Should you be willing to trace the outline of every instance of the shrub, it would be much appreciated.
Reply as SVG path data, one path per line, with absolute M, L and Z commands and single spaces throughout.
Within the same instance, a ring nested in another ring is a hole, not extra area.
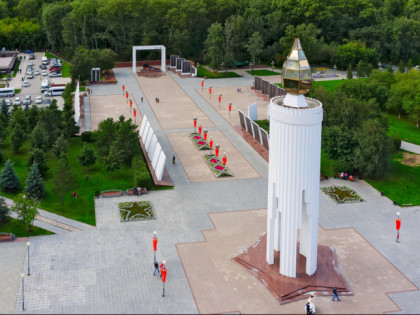
M 335 173 L 342 172 L 352 173 L 353 169 L 351 164 L 349 161 L 342 159 L 338 159 L 340 160 L 334 160 L 333 167 Z
M 145 187 L 149 190 L 151 189 L 152 185 L 152 181 L 146 164 L 142 156 L 140 155 L 135 155 L 132 160 L 132 166 L 133 174 L 134 186 L 137 187 Z
M 392 137 L 393 151 L 396 151 L 400 149 L 401 145 L 401 139 L 397 137 Z
M 93 132 L 89 131 L 86 131 L 82 133 L 81 136 L 82 141 L 85 142 L 90 143 L 95 141 L 95 136 Z

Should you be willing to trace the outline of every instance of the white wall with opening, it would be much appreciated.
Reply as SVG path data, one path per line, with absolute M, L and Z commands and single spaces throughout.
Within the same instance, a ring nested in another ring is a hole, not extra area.
M 132 52 L 133 58 L 133 72 L 136 73 L 136 52 L 139 50 L 156 50 L 160 49 L 161 51 L 161 71 L 167 72 L 166 71 L 166 47 L 162 45 L 157 45 L 151 46 L 153 45 L 149 46 L 133 46 L 133 54 Z

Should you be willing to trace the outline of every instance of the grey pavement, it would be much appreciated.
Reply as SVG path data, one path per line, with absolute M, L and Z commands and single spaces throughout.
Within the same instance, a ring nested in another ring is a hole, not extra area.
M 90 101 L 89 96 L 84 96 L 83 98 L 84 116 L 84 125 L 85 123 L 84 130 L 87 131 L 91 131 L 91 127 L 90 110 Z
M 401 146 L 400 148 L 404 150 L 412 152 L 418 154 L 420 154 L 420 146 L 415 144 L 410 143 L 403 141 L 401 141 Z
M 202 230 L 214 228 L 207 213 L 267 208 L 267 181 L 268 165 L 194 89 L 200 86 L 201 78 L 182 78 L 169 74 L 214 123 L 216 128 L 224 134 L 260 174 L 262 178 L 216 182 L 190 183 L 180 163 L 173 165 L 167 162 L 166 166 L 175 184 L 174 190 L 155 191 L 139 196 L 95 199 L 97 227 L 85 229 L 77 232 L 31 238 L 31 266 L 32 274 L 25 282 L 27 313 L 197 313 L 198 311 L 175 245 L 179 243 L 203 241 Z M 327 229 L 351 227 L 356 230 L 418 287 L 420 283 L 418 226 L 420 221 L 420 207 L 400 208 L 363 181 L 353 182 L 331 179 L 322 182 L 321 186 L 346 184 L 356 190 L 366 201 L 361 203 L 336 205 L 322 193 L 320 199 L 320 225 Z M 93 86 L 94 95 L 110 95 L 122 93 L 122 82 L 134 99 L 142 115 L 146 114 L 166 155 L 171 156 L 173 150 L 166 136 L 167 132 L 186 132 L 183 130 L 163 131 L 146 100 L 142 103 L 139 98 L 144 95 L 129 68 L 114 69 L 119 84 L 112 86 Z M 157 216 L 155 220 L 123 223 L 119 221 L 118 202 L 149 199 Z M 153 276 L 152 234 L 156 229 L 159 239 L 157 256 L 158 262 L 166 258 L 168 268 L 167 295 L 164 299 L 160 296 L 162 285 L 159 279 Z M 420 312 L 420 291 L 402 293 L 392 293 L 391 297 L 404 313 Z M 232 79 L 206 80 L 206 84 L 214 86 L 244 86 L 252 84 L 252 77 L 243 77 Z M 402 214 L 401 243 L 395 243 L 395 215 L 398 210 Z M 15 313 L 20 313 L 21 294 L 19 289 L 14 304 Z M 21 266 L 25 271 L 27 261 L 21 258 Z

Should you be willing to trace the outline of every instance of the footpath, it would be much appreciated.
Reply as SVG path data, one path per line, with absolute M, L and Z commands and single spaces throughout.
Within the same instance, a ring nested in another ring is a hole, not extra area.
M 39 213 L 35 218 L 33 225 L 39 227 L 57 234 L 65 234 L 71 232 L 80 231 L 84 231 L 94 229 L 95 227 L 90 225 L 61 216 L 38 208 Z M 9 206 L 13 205 L 13 200 L 8 198 L 3 197 L 5 201 Z M 14 212 L 11 212 L 10 216 L 17 219 L 18 215 Z

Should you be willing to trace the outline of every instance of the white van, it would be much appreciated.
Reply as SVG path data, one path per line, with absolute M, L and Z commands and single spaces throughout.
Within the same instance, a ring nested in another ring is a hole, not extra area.
M 43 92 L 49 89 L 50 84 L 48 80 L 43 80 L 41 86 L 41 92 Z
M 61 95 L 64 91 L 66 87 L 67 86 L 60 86 L 56 87 L 51 87 L 46 91 L 44 93 L 45 96 L 57 96 Z
M 46 56 L 43 56 L 42 59 L 42 63 L 43 65 L 47 65 L 48 64 L 48 60 Z

